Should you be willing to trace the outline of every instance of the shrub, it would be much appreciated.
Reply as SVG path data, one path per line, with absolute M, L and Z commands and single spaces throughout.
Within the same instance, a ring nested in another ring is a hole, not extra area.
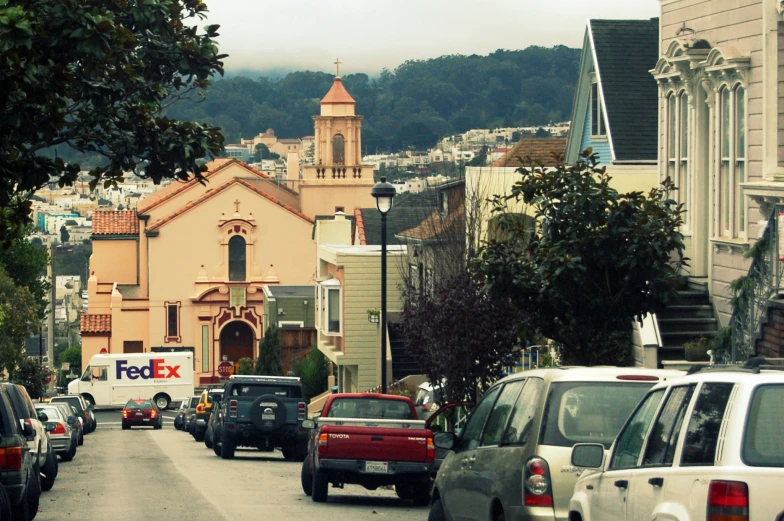
M 304 394 L 307 399 L 311 399 L 327 390 L 328 377 L 331 373 L 330 362 L 315 346 L 309 354 L 292 362 L 291 367 L 291 372 L 296 376 L 300 377 L 302 384 Z

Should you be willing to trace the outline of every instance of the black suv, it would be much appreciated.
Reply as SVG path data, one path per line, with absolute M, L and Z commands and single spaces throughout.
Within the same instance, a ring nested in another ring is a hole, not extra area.
M 41 488 L 36 459 L 37 455 L 32 453 L 28 447 L 27 438 L 33 435 L 33 429 L 31 425 L 20 420 L 14 411 L 8 390 L 8 386 L 0 386 L 0 482 L 7 493 L 11 506 L 13 520 L 32 520 L 36 515 L 40 499 Z
M 214 429 L 213 451 L 224 459 L 230 459 L 234 457 L 235 450 L 238 446 L 251 447 L 270 452 L 279 447 L 285 459 L 303 461 L 307 454 L 308 431 L 301 426 L 302 421 L 306 419 L 308 402 L 303 396 L 301 381 L 296 377 L 250 376 L 235 376 L 230 377 L 225 385 L 221 405 L 221 412 L 215 420 Z

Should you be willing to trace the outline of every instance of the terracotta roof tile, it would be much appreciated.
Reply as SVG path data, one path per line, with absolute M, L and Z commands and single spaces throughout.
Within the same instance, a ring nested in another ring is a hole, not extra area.
M 197 206 L 208 199 L 220 193 L 235 184 L 240 184 L 290 212 L 311 224 L 314 222 L 311 218 L 299 211 L 283 203 L 279 200 L 254 186 L 253 184 L 239 178 L 234 178 L 220 186 L 207 192 L 200 197 L 190 202 L 171 214 L 149 225 L 146 230 L 151 232 L 160 228 L 160 227 Z
M 321 101 L 321 104 L 354 104 L 356 103 L 352 96 L 348 93 L 340 77 L 336 77 L 331 88 Z
M 80 320 L 80 329 L 82 334 L 111 333 L 111 314 L 82 314 Z
M 365 245 L 367 244 L 364 226 L 364 221 L 360 207 L 355 207 L 354 211 L 354 215 L 359 243 L 361 245 Z
M 136 212 L 131 210 L 124 210 L 120 211 L 95 211 L 92 217 L 92 235 L 138 235 L 139 231 L 139 221 Z
M 566 147 L 567 138 L 527 138 L 520 141 L 505 155 L 493 163 L 492 166 L 501 167 L 513 167 L 530 166 L 527 157 L 534 161 L 539 161 L 545 166 L 557 166 L 558 162 L 553 156 L 554 153 L 560 157 L 564 155 Z

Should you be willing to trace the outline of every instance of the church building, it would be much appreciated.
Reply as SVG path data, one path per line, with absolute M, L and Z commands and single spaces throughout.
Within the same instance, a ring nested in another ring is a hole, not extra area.
M 197 181 L 174 182 L 139 202 L 137 210 L 95 212 L 92 223 L 93 252 L 88 283 L 89 308 L 81 317 L 83 368 L 96 353 L 127 353 L 177 351 L 193 351 L 196 385 L 217 382 L 217 366 L 222 360 L 256 359 L 265 328 L 265 295 L 278 286 L 314 286 L 316 270 L 316 245 L 313 240 L 313 226 L 318 215 L 334 215 L 337 211 L 375 205 L 370 193 L 374 183 L 372 166 L 361 164 L 361 116 L 355 115 L 355 103 L 338 75 L 321 103 L 321 114 L 315 117 L 315 164 L 299 171 L 297 158 L 289 158 L 289 179 L 278 181 L 235 159 L 220 158 L 209 163 L 204 186 Z

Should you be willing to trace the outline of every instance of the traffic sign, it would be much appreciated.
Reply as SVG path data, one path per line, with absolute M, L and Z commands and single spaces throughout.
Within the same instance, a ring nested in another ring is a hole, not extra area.
M 231 374 L 234 367 L 233 363 L 228 361 L 224 361 L 219 364 L 217 369 L 219 376 L 223 377 L 227 377 Z

